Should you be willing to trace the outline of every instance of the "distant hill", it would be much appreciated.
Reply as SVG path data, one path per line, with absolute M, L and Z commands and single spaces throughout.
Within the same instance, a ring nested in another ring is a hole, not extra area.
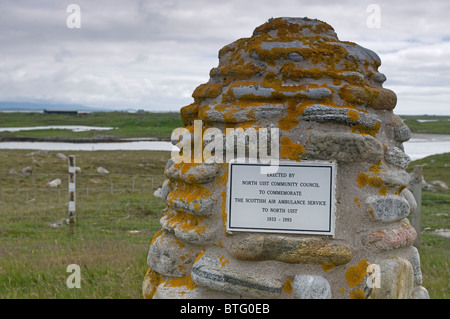
M 98 112 L 105 111 L 112 111 L 111 109 L 90 107 L 78 104 L 59 104 L 39 103 L 17 102 L 0 102 L 0 111 L 43 111 L 44 109 L 51 110 L 70 110 Z

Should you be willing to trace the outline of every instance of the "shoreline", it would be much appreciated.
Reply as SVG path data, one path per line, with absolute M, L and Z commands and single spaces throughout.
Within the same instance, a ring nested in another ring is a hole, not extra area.
M 169 142 L 171 138 L 161 137 L 148 137 L 126 138 L 43 138 L 21 137 L 0 137 L 0 142 L 37 142 L 60 143 L 119 143 L 123 143 L 141 141 L 160 141 Z

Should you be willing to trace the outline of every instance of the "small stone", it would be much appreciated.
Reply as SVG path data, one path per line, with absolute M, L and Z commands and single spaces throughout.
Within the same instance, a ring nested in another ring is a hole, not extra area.
M 47 187 L 52 188 L 57 188 L 61 186 L 61 179 L 57 178 L 59 179 L 55 179 L 47 183 Z
M 273 235 L 262 235 L 256 236 L 250 235 L 232 244 L 229 250 L 234 257 L 245 260 L 274 260 L 289 263 L 323 264 L 330 263 L 337 265 L 341 265 L 350 261 L 352 257 L 351 250 L 344 245 L 336 244 L 329 244 L 328 241 L 318 239 L 293 237 Z
M 374 221 L 390 222 L 400 220 L 406 217 L 410 214 L 410 208 L 409 204 L 406 199 L 400 196 L 391 195 L 387 196 L 375 196 L 369 197 L 366 201 L 367 206 L 368 210 L 372 217 Z
M 271 88 L 264 87 L 258 84 L 254 85 L 233 87 L 232 90 L 234 95 L 236 99 L 241 99 L 243 96 L 248 95 L 252 95 L 258 97 L 265 97 L 267 98 L 271 96 L 271 95 L 275 90 Z
M 147 266 L 158 273 L 169 276 L 181 277 L 189 274 L 192 268 L 192 264 L 198 252 L 198 249 L 193 249 L 193 247 L 176 239 L 174 236 L 162 231 L 153 241 L 152 245 L 150 247 L 147 259 Z
M 398 142 L 405 142 L 409 140 L 411 138 L 412 134 L 410 129 L 405 125 L 403 121 L 398 115 L 394 114 L 391 117 L 391 124 L 393 125 L 394 129 L 394 139 Z
M 414 299 L 430 299 L 429 293 L 428 293 L 427 289 L 422 286 L 419 286 L 415 287 L 411 295 L 411 298 Z
M 17 173 L 14 169 L 10 169 L 9 172 L 9 174 L 16 175 Z
M 381 122 L 381 119 L 377 116 L 373 114 L 369 114 L 357 111 L 353 109 L 345 108 L 337 108 L 319 104 L 315 104 L 306 108 L 302 115 L 302 119 L 306 121 L 315 121 L 320 123 L 324 123 L 328 122 L 346 125 L 349 126 L 358 125 L 362 125 L 367 128 L 373 128 L 376 124 Z M 352 112 L 357 115 L 357 119 L 353 119 L 348 116 L 349 112 Z
M 396 257 L 398 258 L 384 259 L 381 262 L 377 263 L 380 268 L 381 272 L 379 275 L 379 285 L 377 285 L 375 279 L 375 285 L 367 288 L 372 288 L 367 297 L 370 299 L 410 299 L 413 289 L 413 269 L 409 261 Z
M 97 170 L 98 173 L 103 175 L 107 175 L 111 173 L 106 169 L 102 167 L 98 167 Z
M 316 275 L 296 275 L 292 283 L 293 292 L 294 296 L 300 299 L 331 299 L 332 296 L 330 284 L 324 277 Z
M 188 163 L 182 163 L 175 165 L 174 160 L 170 159 L 166 165 L 165 171 L 165 175 L 170 179 L 183 181 L 187 183 L 194 183 L 205 184 L 215 180 L 219 173 L 221 166 L 215 163 L 206 163 L 204 162 L 196 164 Z
M 399 194 L 402 196 L 406 199 L 409 204 L 410 208 L 410 213 L 413 213 L 417 208 L 417 203 L 412 192 L 408 189 L 406 188 L 402 190 L 403 191 Z
M 386 77 L 383 73 L 382 73 L 377 72 L 373 73 L 372 79 L 376 82 L 380 83 L 381 84 L 385 82 L 387 78 Z
M 169 179 L 165 180 L 161 187 L 161 189 L 160 196 L 163 201 L 166 201 L 167 197 L 171 190 L 171 183 Z
M 385 155 L 385 161 L 391 164 L 395 165 L 404 169 L 406 169 L 411 161 L 409 156 L 406 154 L 400 149 L 396 147 L 390 147 L 386 150 Z
M 295 62 L 299 62 L 303 61 L 303 55 L 302 57 L 299 53 L 295 52 L 292 52 L 288 54 L 289 61 L 290 60 Z
M 436 192 L 444 192 L 448 190 L 448 187 L 445 182 L 441 181 L 431 181 L 424 186 L 424 189 L 429 191 Z
M 206 218 L 186 213 L 176 212 L 168 210 L 160 220 L 161 227 L 168 233 L 173 234 L 178 239 L 184 242 L 196 245 L 206 245 L 210 241 L 214 239 L 215 233 L 217 230 L 217 226 L 209 225 Z
M 25 175 L 32 175 L 33 171 L 33 168 L 28 166 L 29 167 L 25 167 L 21 169 L 21 173 Z
M 384 251 L 412 245 L 417 236 L 417 234 L 413 226 L 406 222 L 397 227 L 393 229 L 383 230 L 380 229 L 375 231 L 368 234 L 364 241 L 364 243 L 368 248 L 372 248 L 378 251 Z
M 414 283 L 417 285 L 421 285 L 422 283 L 423 278 L 420 263 L 420 256 L 418 251 L 416 247 L 414 247 L 414 246 L 410 248 L 414 251 L 410 260 L 410 261 L 412 265 L 414 273 Z
M 61 153 L 57 153 L 56 156 L 57 157 L 60 159 L 65 160 L 69 159 L 68 158 L 65 154 Z
M 196 262 L 194 264 L 192 271 L 192 279 L 197 285 L 207 287 L 211 289 L 242 295 L 246 297 L 261 298 L 277 298 L 281 292 L 283 284 L 280 280 L 270 278 L 269 276 L 262 276 L 253 272 L 249 273 L 236 269 L 232 269 L 231 265 L 222 266 L 221 261 L 203 256 Z

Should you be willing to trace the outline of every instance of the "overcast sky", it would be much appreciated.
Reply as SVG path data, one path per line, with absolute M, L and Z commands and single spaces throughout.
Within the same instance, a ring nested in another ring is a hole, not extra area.
M 0 0 L 0 101 L 65 103 L 121 109 L 128 108 L 140 108 L 157 111 L 176 111 L 193 101 L 191 94 L 197 86 L 208 81 L 210 69 L 218 65 L 218 51 L 224 46 L 240 38 L 251 36 L 254 29 L 272 17 L 290 16 L 316 18 L 326 22 L 334 28 L 340 40 L 355 42 L 376 52 L 383 62 L 379 70 L 388 77 L 384 87 L 394 90 L 398 97 L 397 114 L 450 114 L 450 0 L 409 1 L 343 0 L 339 1 L 305 0 L 274 0 L 268 1 L 228 0 L 68 0 Z M 67 23 L 72 13 L 66 10 L 71 3 L 80 7 L 80 28 L 68 28 Z M 369 4 L 376 4 L 380 10 L 379 20 L 374 20 L 376 13 Z

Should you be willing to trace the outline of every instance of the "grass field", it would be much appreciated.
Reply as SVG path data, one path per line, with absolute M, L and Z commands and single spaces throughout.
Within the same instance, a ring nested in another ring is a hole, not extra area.
M 48 222 L 67 217 L 67 205 L 48 205 L 48 192 L 43 192 L 42 207 L 37 200 L 24 205 L 23 194 L 18 192 L 10 196 L 6 203 L 7 193 L 3 191 L 3 202 L 0 198 L 0 298 L 141 298 L 141 285 L 146 269 L 146 257 L 153 234 L 159 227 L 158 222 L 163 203 L 152 195 L 154 190 L 146 183 L 148 191 L 140 194 L 130 191 L 119 192 L 112 195 L 107 191 L 95 196 L 91 193 L 91 202 L 85 198 L 79 212 L 75 235 L 69 235 L 67 224 L 57 228 L 48 227 Z M 450 298 L 450 278 L 449 257 L 450 239 L 437 236 L 432 230 L 450 227 L 450 193 L 425 193 L 423 194 L 422 227 L 431 231 L 423 234 L 420 252 L 424 283 L 432 298 Z M 118 152 L 74 152 L 83 175 L 96 174 L 95 168 L 100 165 L 108 169 L 112 174 L 132 174 L 161 175 L 165 164 L 169 157 L 169 152 L 134 151 Z M 0 176 L 5 176 L 11 168 L 18 169 L 23 166 L 33 165 L 35 176 L 36 189 L 44 188 L 48 180 L 43 173 L 64 174 L 67 169 L 67 162 L 56 157 L 56 152 L 41 152 L 30 155 L 30 151 L 10 150 L 0 152 Z M 423 169 L 426 180 L 439 179 L 450 185 L 450 178 L 446 164 L 450 163 L 450 153 L 427 158 L 411 164 L 426 164 Z M 67 289 L 66 282 L 68 275 L 66 269 L 69 264 L 81 265 L 82 289 Z M 125 188 L 128 182 L 121 180 L 119 176 L 94 177 L 96 184 L 109 189 L 111 179 L 115 188 Z M 22 188 L 31 183 L 31 176 L 13 176 Z M 148 205 L 133 207 L 133 203 L 142 202 L 142 197 L 148 201 Z M 13 181 L 2 178 L 0 187 L 11 185 Z M 96 208 L 97 201 L 112 204 Z M 84 187 L 82 179 L 77 179 L 77 186 Z
M 104 131 L 73 132 L 69 130 L 52 129 L 46 130 L 36 130 L 16 132 L 0 132 L 0 139 L 11 138 L 28 138 L 57 140 L 70 139 L 112 139 L 125 138 L 148 137 L 169 138 L 174 129 L 183 126 L 180 117 L 179 113 L 150 113 L 146 112 L 142 114 L 121 112 L 95 112 L 88 115 L 45 114 L 39 113 L 0 113 L 0 127 L 20 127 L 41 126 L 64 125 L 78 125 L 89 126 L 112 127 L 116 129 Z
M 414 133 L 442 134 L 450 134 L 450 116 L 417 115 L 417 116 L 406 115 L 401 117 L 405 123 L 410 129 Z
M 67 171 L 67 161 L 59 159 L 54 152 L 38 152 L 33 154 L 22 150 L 1 150 L 0 155 L 0 203 L 0 298 L 142 298 L 140 285 L 147 270 L 146 258 L 152 236 L 160 227 L 158 223 L 164 203 L 152 193 L 164 180 L 163 171 L 170 154 L 166 152 L 130 151 L 126 152 L 73 152 L 82 171 L 77 177 L 77 199 L 77 221 L 74 235 L 69 235 L 67 224 L 54 228 L 48 224 L 67 218 L 67 207 L 64 194 L 59 202 L 56 191 L 46 189 L 46 183 L 56 177 L 64 178 Z M 66 269 L 69 264 L 81 265 L 82 289 L 68 289 L 66 285 L 67 274 Z M 24 166 L 33 166 L 33 176 L 13 175 L 8 174 L 10 168 L 18 170 Z M 112 173 L 105 176 L 93 175 L 100 164 Z M 88 182 L 90 188 L 88 200 L 84 189 Z M 25 188 L 31 189 L 26 201 L 24 192 Z M 12 192 L 6 189 L 13 186 L 20 187 Z M 135 177 L 135 183 L 131 184 L 130 175 Z M 111 183 L 115 193 L 110 192 Z M 156 176 L 152 182 L 149 176 Z M 67 178 L 62 183 L 67 186 Z M 44 175 L 51 171 L 51 176 Z

